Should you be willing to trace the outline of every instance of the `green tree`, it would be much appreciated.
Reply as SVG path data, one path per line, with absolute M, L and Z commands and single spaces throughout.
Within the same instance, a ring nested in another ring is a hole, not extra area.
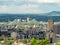
M 39 45 L 36 40 L 35 38 L 32 38 L 30 42 L 31 44 L 32 45 Z
M 47 45 L 48 44 L 48 40 L 46 39 L 40 40 L 40 42 L 38 41 L 34 38 L 32 38 L 30 42 L 31 44 L 32 45 Z
M 48 44 L 48 40 L 47 39 L 43 39 L 42 41 L 41 39 L 40 45 L 47 45 Z

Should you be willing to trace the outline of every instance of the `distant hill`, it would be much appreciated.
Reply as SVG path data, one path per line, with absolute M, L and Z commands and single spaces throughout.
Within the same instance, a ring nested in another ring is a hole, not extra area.
M 60 16 L 60 12 L 58 11 L 54 11 L 50 12 L 44 15 L 53 16 Z

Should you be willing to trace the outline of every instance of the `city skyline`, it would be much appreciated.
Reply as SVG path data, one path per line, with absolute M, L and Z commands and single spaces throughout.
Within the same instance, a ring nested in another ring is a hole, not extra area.
M 53 11 L 60 11 L 60 0 L 0 0 L 0 13 L 5 13 L 3 14 L 7 13 L 12 14 L 10 13 L 17 14 L 34 14 L 47 13 Z

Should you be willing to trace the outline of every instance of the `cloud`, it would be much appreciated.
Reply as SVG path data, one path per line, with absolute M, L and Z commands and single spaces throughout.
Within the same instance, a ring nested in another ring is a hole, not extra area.
M 60 0 L 0 0 L 0 13 L 42 13 L 42 12 L 49 12 L 50 11 L 60 10 L 60 3 L 59 3 L 60 2 Z M 59 3 L 59 4 L 56 5 L 56 3 Z M 54 3 L 54 4 L 51 4 Z M 58 6 L 57 6 L 58 5 Z
M 42 3 L 59 3 L 60 1 L 60 0 L 37 0 L 37 2 Z
M 27 0 L 31 2 L 43 3 L 59 3 L 60 1 L 60 0 Z
M 35 11 L 38 11 L 38 7 L 40 6 L 36 5 L 32 4 L 34 5 L 30 4 L 26 5 L 25 3 L 25 5 L 17 6 L 14 5 L 13 7 L 13 5 L 9 6 L 0 6 L 0 13 L 38 13 Z
M 29 13 L 35 13 L 33 14 L 37 13 L 35 14 L 39 13 L 38 14 L 42 13 L 46 13 L 52 11 L 60 11 L 60 6 L 58 6 L 59 4 L 54 3 L 56 4 L 52 3 L 43 3 L 39 4 L 26 4 L 18 6 L 14 5 L 6 6 L 8 5 L 0 5 L 0 13 L 15 13 L 13 14 L 17 13 L 20 14 L 18 13 L 22 14 L 20 13 L 24 14 Z
M 48 3 L 52 2 L 56 2 L 58 0 L 37 0 L 37 2 L 43 3 L 47 3 L 50 2 Z
M 28 3 L 29 2 L 41 3 L 52 3 L 50 2 L 55 3 L 59 3 L 60 1 L 60 0 L 0 0 L 0 2 L 8 2 L 19 3 L 23 2 L 21 3 L 26 2 Z
M 60 0 L 0 0 L 0 5 L 21 5 L 26 4 L 30 4 L 34 3 L 35 4 L 46 3 L 60 3 Z
M 6 6 L 0 6 L 0 13 L 4 12 L 2 13 L 4 13 L 8 11 L 8 7 Z

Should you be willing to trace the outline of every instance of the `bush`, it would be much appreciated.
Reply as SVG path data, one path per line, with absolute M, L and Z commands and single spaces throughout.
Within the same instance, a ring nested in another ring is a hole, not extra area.
M 32 45 L 47 45 L 48 44 L 48 40 L 46 39 L 44 39 L 39 42 L 34 38 L 32 38 L 30 42 L 31 44 Z
M 43 39 L 42 41 L 41 39 L 40 45 L 47 45 L 48 44 L 48 40 L 47 39 Z
M 60 41 L 58 41 L 57 40 L 56 45 L 60 45 Z
M 31 41 L 31 45 L 37 45 L 36 39 L 34 38 L 32 38 Z

